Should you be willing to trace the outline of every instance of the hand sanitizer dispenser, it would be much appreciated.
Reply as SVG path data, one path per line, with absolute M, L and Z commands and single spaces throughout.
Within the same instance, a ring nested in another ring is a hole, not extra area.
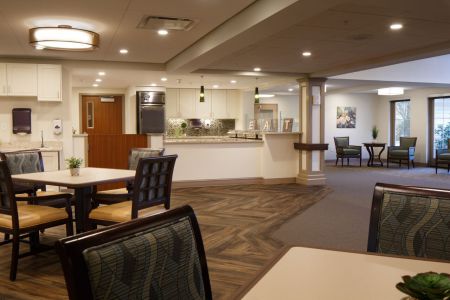
M 53 133 L 56 135 L 60 135 L 62 132 L 62 120 L 60 119 L 57 119 L 53 120 Z

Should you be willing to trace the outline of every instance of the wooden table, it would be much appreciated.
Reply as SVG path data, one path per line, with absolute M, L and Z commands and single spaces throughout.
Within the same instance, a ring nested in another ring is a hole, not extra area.
M 345 300 L 353 299 L 376 300 L 399 300 L 407 296 L 396 289 L 395 285 L 402 281 L 401 276 L 406 275 L 414 275 L 418 273 L 432 271 L 450 273 L 450 263 L 379 255 L 344 252 L 300 247 L 294 247 L 289 249 L 245 295 L 242 299 L 249 300 L 281 299 L 285 300 L 294 299 L 322 299 Z
M 383 166 L 383 163 L 381 159 L 381 155 L 384 150 L 385 150 L 386 144 L 387 143 L 363 143 L 363 144 L 366 148 L 369 154 L 369 159 L 367 165 L 368 167 L 379 166 Z M 381 148 L 377 155 L 377 158 L 380 164 L 379 165 L 375 164 L 374 165 L 374 161 L 375 155 L 374 148 Z
M 93 188 L 99 184 L 121 182 L 134 179 L 135 174 L 135 170 L 96 168 L 80 168 L 80 176 L 71 176 L 69 170 L 64 170 L 22 174 L 12 176 L 13 181 L 18 183 L 21 182 L 36 183 L 50 185 L 67 187 L 75 190 L 75 206 L 76 232 L 79 233 L 88 230 L 88 217 L 91 207 L 91 203 Z

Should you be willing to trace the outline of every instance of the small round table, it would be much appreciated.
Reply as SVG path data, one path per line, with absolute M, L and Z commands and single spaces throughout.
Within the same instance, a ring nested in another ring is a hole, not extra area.
M 367 165 L 369 167 L 379 166 L 383 166 L 383 163 L 381 159 L 381 155 L 384 150 L 385 150 L 386 144 L 387 143 L 375 143 L 371 142 L 373 143 L 363 143 L 363 144 L 366 148 L 369 154 L 369 159 Z M 378 153 L 378 158 L 379 164 L 374 164 L 374 160 L 375 156 L 374 148 L 381 148 L 381 149 Z

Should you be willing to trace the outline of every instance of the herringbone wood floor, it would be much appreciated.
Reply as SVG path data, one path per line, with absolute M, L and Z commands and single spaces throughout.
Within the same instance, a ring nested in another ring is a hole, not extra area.
M 172 197 L 172 207 L 188 204 L 194 208 L 199 221 L 206 250 L 214 299 L 232 299 L 237 290 L 254 278 L 261 270 L 277 253 L 283 245 L 270 237 L 271 232 L 277 228 L 288 219 L 304 210 L 322 198 L 329 192 L 327 188 L 321 187 L 306 187 L 293 184 L 286 185 L 258 185 L 215 187 L 189 188 L 174 189 Z M 0 299 L 67 299 L 64 281 L 58 259 L 55 253 L 49 252 L 26 258 L 20 260 L 18 278 L 15 283 L 8 280 L 10 256 L 10 245 L 0 246 Z M 42 238 L 43 243 L 51 243 L 56 239 L 64 235 L 64 229 L 61 227 L 45 231 Z M 26 251 L 26 244 L 22 246 Z

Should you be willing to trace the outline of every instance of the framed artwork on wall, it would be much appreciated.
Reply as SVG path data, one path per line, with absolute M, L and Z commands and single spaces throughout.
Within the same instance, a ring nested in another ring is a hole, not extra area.
M 338 106 L 337 108 L 337 112 L 336 127 L 339 128 L 355 128 L 356 126 L 356 107 Z

